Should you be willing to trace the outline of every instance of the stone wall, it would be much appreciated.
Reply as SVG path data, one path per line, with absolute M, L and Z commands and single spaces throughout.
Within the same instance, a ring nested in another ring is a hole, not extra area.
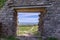
M 17 0 L 19 1 L 15 0 L 8 0 L 5 4 L 3 8 L 0 10 L 0 23 L 2 23 L 2 36 L 7 36 L 14 35 L 12 36 L 16 35 L 16 25 L 14 17 L 14 9 L 11 7 L 16 6 L 18 6 L 16 7 L 23 5 L 40 5 L 41 2 L 42 4 L 44 0 L 28 0 L 30 1 L 26 0 Z
M 44 2 L 46 1 L 44 0 L 28 0 L 30 1 L 26 0 L 18 0 L 20 1 L 14 0 L 14 5 L 16 6 L 27 5 L 39 5 Z
M 8 1 L 2 9 L 1 11 L 0 9 L 0 24 L 1 22 L 3 26 L 2 29 L 3 30 L 2 34 L 7 35 L 16 35 L 15 32 L 16 34 L 16 29 L 15 25 L 16 27 L 14 16 L 13 17 L 14 12 L 13 8 L 9 6 L 13 6 L 11 5 L 15 6 L 28 5 L 38 5 L 43 4 L 41 3 L 47 0 L 28 0 L 30 1 L 26 0 L 21 0 L 23 1 L 19 0 L 18 1 L 16 0 L 8 0 Z M 47 37 L 50 36 L 54 36 L 59 38 L 60 36 L 60 0 L 49 0 L 50 4 L 51 2 L 53 6 L 46 8 L 47 12 L 44 18 L 44 31 L 43 36 Z M 27 3 L 27 1 L 28 1 L 28 2 Z
M 55 37 L 60 38 L 60 0 L 48 0 L 54 5 L 48 8 L 47 9 L 46 7 L 47 11 L 44 21 L 44 36 L 46 37 L 51 36 Z
M 2 9 L 0 11 L 0 23 L 2 23 L 2 36 L 6 36 L 7 34 L 7 36 L 11 35 L 15 35 L 15 30 L 16 30 L 13 17 L 13 12 L 14 14 L 13 8 L 9 8 L 8 4 L 7 3 L 9 2 L 6 2 L 6 3 Z

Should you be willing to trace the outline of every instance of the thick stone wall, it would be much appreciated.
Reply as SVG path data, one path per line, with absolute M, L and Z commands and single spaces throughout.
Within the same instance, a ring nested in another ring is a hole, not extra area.
M 9 8 L 8 4 L 6 3 L 4 7 L 3 7 L 1 11 L 0 9 L 0 23 L 2 23 L 2 34 L 1 32 L 2 36 L 5 36 L 8 35 L 6 36 L 15 35 L 15 30 L 16 30 L 14 22 L 14 21 L 13 17 L 14 19 L 13 15 L 14 11 L 13 8 Z
M 11 1 L 13 0 L 9 1 L 8 1 L 2 9 L 1 11 L 0 9 L 0 23 L 2 23 L 2 31 L 3 29 L 2 34 L 6 35 L 4 36 L 9 35 L 15 35 L 16 29 L 16 27 L 14 26 L 16 26 L 14 17 L 13 13 L 14 15 L 14 11 L 12 7 L 9 7 L 13 5 L 14 6 L 28 5 L 38 5 L 43 4 L 40 2 L 44 1 L 43 2 L 47 0 L 28 0 L 30 1 L 26 0 L 21 0 L 23 1 L 19 0 L 18 1 L 16 0 Z M 53 36 L 59 38 L 60 38 L 60 0 L 49 0 L 50 4 L 51 2 L 53 6 L 46 8 L 47 12 L 44 18 L 44 31 L 43 36 L 48 37 L 49 36 Z M 28 2 L 27 3 L 27 1 L 28 1 Z
M 15 0 L 9 0 L 5 3 L 4 7 L 0 10 L 0 23 L 2 23 L 2 34 L 1 32 L 2 36 L 7 36 L 14 35 L 12 36 L 16 35 L 16 21 L 14 20 L 17 20 L 13 18 L 15 18 L 14 15 L 14 9 L 11 7 L 18 6 L 16 7 L 23 5 L 40 5 L 40 2 L 44 1 L 42 0 L 28 0 L 30 1 L 26 0 L 17 0 L 19 1 Z
M 47 0 L 28 0 L 30 1 L 26 0 L 18 0 L 20 1 L 14 0 L 14 5 L 16 6 L 27 5 L 39 5 L 46 1 Z
M 47 11 L 44 21 L 44 36 L 46 37 L 51 36 L 55 37 L 60 38 L 60 0 L 50 0 L 50 2 L 54 5 L 48 8 L 47 9 L 46 7 Z

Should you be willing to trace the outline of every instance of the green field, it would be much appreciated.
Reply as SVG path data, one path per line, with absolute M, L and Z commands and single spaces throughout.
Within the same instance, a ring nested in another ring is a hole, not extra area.
M 28 33 L 33 34 L 37 33 L 38 29 L 38 25 L 31 25 L 33 26 L 29 25 L 22 25 L 18 27 L 17 30 L 17 35 L 20 35 Z

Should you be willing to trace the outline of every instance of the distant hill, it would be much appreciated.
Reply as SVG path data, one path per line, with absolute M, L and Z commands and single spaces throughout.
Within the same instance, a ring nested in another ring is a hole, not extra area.
M 32 23 L 24 22 L 20 22 L 22 23 L 18 23 L 18 25 L 37 25 L 38 23 L 39 22 Z

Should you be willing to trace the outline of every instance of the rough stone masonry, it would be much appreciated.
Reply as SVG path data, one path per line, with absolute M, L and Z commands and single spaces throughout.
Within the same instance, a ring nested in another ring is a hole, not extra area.
M 30 1 L 26 0 L 8 0 L 4 6 L 0 11 L 0 23 L 2 23 L 2 30 L 1 34 L 4 36 L 8 35 L 6 36 L 12 35 L 16 35 L 16 26 L 15 28 L 16 24 L 14 24 L 15 22 L 14 15 L 13 17 L 14 9 L 11 7 L 9 6 L 13 6 L 17 7 L 23 5 L 23 6 L 26 5 L 39 5 L 43 3 L 44 2 L 46 2 L 47 4 L 50 3 L 54 6 L 48 7 L 46 9 L 47 11 L 45 16 L 44 19 L 44 29 L 43 36 L 46 37 L 51 37 L 49 36 L 60 38 L 60 0 L 28 0 Z M 47 1 L 48 1 L 49 2 L 47 2 Z

